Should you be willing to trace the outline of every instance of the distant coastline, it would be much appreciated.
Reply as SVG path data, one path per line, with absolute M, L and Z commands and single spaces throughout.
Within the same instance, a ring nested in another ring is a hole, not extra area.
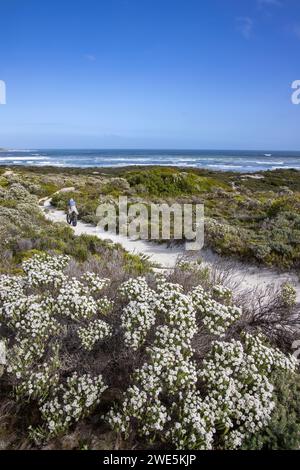
M 244 150 L 139 150 L 122 150 L 117 149 L 107 150 L 96 149 L 92 150 L 56 149 L 0 149 L 0 166 L 14 166 L 18 165 L 44 167 L 48 166 L 66 168 L 99 168 L 141 166 L 173 166 L 183 168 L 193 168 L 206 169 L 214 171 L 229 171 L 243 173 L 250 173 L 269 170 L 284 169 L 293 169 L 300 170 L 300 151 Z

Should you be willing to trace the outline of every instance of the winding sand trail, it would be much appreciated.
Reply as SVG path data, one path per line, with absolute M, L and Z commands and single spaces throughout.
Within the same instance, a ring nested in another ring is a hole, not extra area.
M 129 238 L 112 233 L 100 231 L 96 226 L 79 221 L 78 224 L 73 230 L 77 236 L 84 234 L 93 235 L 105 240 L 120 244 L 127 251 L 133 254 L 145 256 L 155 265 L 159 266 L 159 269 L 165 270 L 169 270 L 175 267 L 176 263 L 179 259 L 187 259 L 193 261 L 201 259 L 203 264 L 216 270 L 229 273 L 227 284 L 233 286 L 241 292 L 259 290 L 263 290 L 267 288 L 275 289 L 285 282 L 290 282 L 295 286 L 297 294 L 297 303 L 300 304 L 300 283 L 296 274 L 291 272 L 283 273 L 279 273 L 274 270 L 227 259 L 220 256 L 207 249 L 197 252 L 186 252 L 184 245 L 179 245 L 170 247 L 166 244 L 159 244 L 141 240 L 130 240 Z M 56 210 L 51 204 L 51 197 L 40 201 L 43 205 L 42 209 L 47 219 L 54 222 L 67 223 L 64 211 Z M 64 188 L 64 192 L 73 190 L 73 188 Z

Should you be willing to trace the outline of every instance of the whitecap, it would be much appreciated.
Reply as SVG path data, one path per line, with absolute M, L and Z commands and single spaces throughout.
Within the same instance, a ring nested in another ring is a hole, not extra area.
M 5 157 L 0 157 L 0 161 L 11 161 L 15 162 L 16 161 L 21 162 L 19 161 L 24 161 L 28 160 L 28 156 L 24 157 L 26 156 L 19 157 L 17 156 L 11 157 L 7 157 L 7 156 Z M 30 157 L 31 160 L 43 160 L 43 157 L 39 157 L 35 156 L 37 157 Z
M 284 161 L 255 161 L 256 164 L 260 164 L 273 165 L 273 164 L 278 165 L 284 165 Z

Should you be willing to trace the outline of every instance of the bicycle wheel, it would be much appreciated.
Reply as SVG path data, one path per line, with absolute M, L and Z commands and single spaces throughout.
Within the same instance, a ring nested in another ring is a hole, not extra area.
M 77 225 L 77 214 L 73 213 L 72 216 L 72 224 L 75 228 Z

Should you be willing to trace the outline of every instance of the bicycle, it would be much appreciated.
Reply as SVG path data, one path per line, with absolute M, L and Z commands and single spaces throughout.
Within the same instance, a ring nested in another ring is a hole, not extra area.
M 72 211 L 70 215 L 70 213 L 67 213 L 67 222 L 68 224 L 73 226 L 74 227 L 78 226 L 77 225 L 78 218 L 76 212 L 74 211 Z

